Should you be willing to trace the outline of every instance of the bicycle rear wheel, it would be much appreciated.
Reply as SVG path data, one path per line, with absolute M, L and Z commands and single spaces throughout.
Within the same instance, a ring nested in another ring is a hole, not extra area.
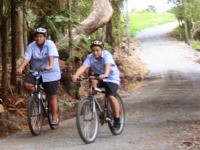
M 119 129 L 115 129 L 114 126 L 114 120 L 113 115 L 114 117 L 113 112 L 111 108 L 111 105 L 109 100 L 106 101 L 108 101 L 107 106 L 107 115 L 110 119 L 110 121 L 108 121 L 108 125 L 110 129 L 113 134 L 114 135 L 118 135 L 122 133 L 124 127 L 125 117 L 125 111 L 123 103 L 121 97 L 117 94 L 116 98 L 119 104 L 120 110 L 119 109 L 120 113 L 119 111 L 120 115 L 120 125 Z
M 89 98 L 85 98 L 80 101 L 79 100 L 78 107 L 76 115 L 76 121 L 78 132 L 83 141 L 87 144 L 92 143 L 95 141 L 98 134 L 99 126 L 99 120 L 98 115 L 96 111 L 97 110 L 93 110 L 93 103 Z
M 35 136 L 39 135 L 41 133 L 42 129 L 43 116 L 42 111 L 41 105 L 39 105 L 39 101 L 35 95 L 34 95 L 30 97 L 28 101 L 28 113 L 27 115 L 29 128 L 32 134 Z

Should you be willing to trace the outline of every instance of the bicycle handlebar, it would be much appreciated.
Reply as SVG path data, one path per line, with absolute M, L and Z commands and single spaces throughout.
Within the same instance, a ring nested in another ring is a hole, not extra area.
M 34 75 L 36 75 L 40 74 L 45 71 L 47 70 L 32 70 L 26 71 L 28 70 L 24 70 L 23 69 L 22 74 L 26 74 L 30 73 Z
M 88 81 L 97 80 L 102 80 L 102 78 L 98 77 L 91 76 L 89 77 L 84 77 L 86 78 L 79 77 L 78 76 L 77 81 L 90 80 Z M 107 78 L 106 76 L 105 80 Z

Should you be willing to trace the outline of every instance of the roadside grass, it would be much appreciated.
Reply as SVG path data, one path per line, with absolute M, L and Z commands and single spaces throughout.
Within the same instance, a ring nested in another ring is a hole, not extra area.
M 192 42 L 191 45 L 193 49 L 200 51 L 200 42 Z
M 130 13 L 129 17 L 130 19 L 130 33 L 131 37 L 134 37 L 136 32 L 146 28 L 152 27 L 154 26 L 176 21 L 174 14 L 168 13 L 159 13 L 147 12 L 143 11 L 141 12 L 136 12 Z

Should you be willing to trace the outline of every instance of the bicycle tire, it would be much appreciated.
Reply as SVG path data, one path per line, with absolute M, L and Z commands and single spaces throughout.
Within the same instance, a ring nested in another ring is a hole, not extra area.
M 79 101 L 76 116 L 76 121 L 78 132 L 82 140 L 87 144 L 93 143 L 96 139 L 98 134 L 99 128 L 99 119 L 96 109 L 94 112 L 93 107 L 93 102 L 89 99 L 91 98 L 85 98 Z M 91 127 L 92 127 L 93 124 L 93 129 L 88 128 Z
M 118 129 L 116 129 L 112 126 L 114 126 L 114 120 L 112 111 L 109 100 L 108 99 L 107 111 L 107 115 L 110 119 L 110 121 L 108 121 L 108 124 L 109 128 L 113 135 L 118 135 L 122 133 L 124 127 L 125 119 L 125 111 L 124 107 L 123 102 L 120 96 L 117 94 L 116 98 L 117 98 L 120 108 L 120 128 Z
M 39 108 L 39 102 L 36 96 L 34 95 L 32 96 L 28 99 L 28 115 L 27 113 L 28 125 L 30 130 L 33 135 L 36 136 L 40 134 L 42 130 L 43 118 L 42 108 Z M 39 109 L 41 110 L 39 113 Z

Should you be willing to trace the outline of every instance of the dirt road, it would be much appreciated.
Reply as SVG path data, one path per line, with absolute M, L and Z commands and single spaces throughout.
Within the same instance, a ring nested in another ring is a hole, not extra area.
M 150 73 L 144 87 L 133 92 L 122 92 L 124 102 L 126 110 L 126 120 L 124 132 L 119 136 L 113 136 L 106 125 L 100 127 L 99 135 L 95 143 L 88 145 L 84 144 L 78 135 L 75 123 L 75 119 L 72 119 L 62 122 L 59 129 L 54 131 L 50 130 L 49 127 L 44 127 L 43 132 L 40 136 L 34 137 L 31 135 L 29 131 L 10 136 L 0 140 L 0 149 L 5 150 L 44 149 L 53 150 L 51 149 L 90 150 L 98 149 L 109 150 L 115 149 L 120 150 L 128 149 L 133 150 L 161 150 L 198 149 L 198 141 L 193 143 L 187 140 L 189 139 L 195 141 L 194 136 L 194 131 L 199 129 L 200 121 L 200 65 L 193 61 L 198 58 L 198 53 L 193 50 L 184 43 L 168 37 L 168 33 L 176 26 L 173 24 L 169 24 L 142 31 L 137 34 L 137 38 L 142 42 L 142 50 L 136 51 L 136 52 L 147 65 L 150 70 Z

